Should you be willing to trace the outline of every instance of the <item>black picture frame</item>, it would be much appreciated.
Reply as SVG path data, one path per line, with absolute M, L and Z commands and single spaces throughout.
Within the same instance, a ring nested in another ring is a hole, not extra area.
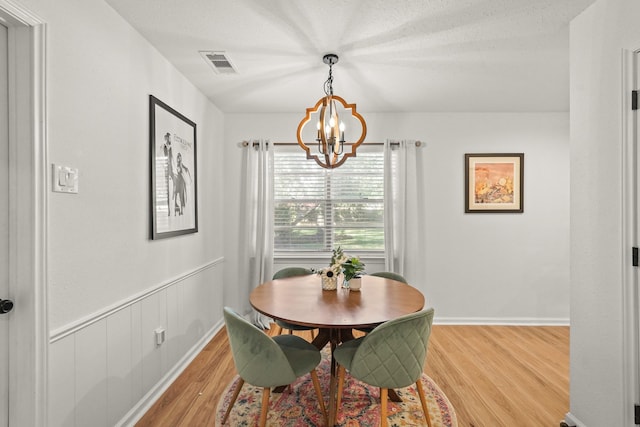
M 151 239 L 156 240 L 186 234 L 198 232 L 197 167 L 197 124 L 152 95 L 149 95 L 150 151 L 150 175 Z
M 466 153 L 465 158 L 465 213 L 524 213 L 524 153 Z

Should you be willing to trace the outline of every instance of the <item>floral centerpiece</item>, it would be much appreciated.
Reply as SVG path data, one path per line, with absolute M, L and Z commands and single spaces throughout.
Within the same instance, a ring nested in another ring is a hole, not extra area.
M 333 249 L 329 267 L 314 271 L 322 276 L 323 289 L 335 289 L 337 286 L 337 277 L 341 272 L 344 276 L 344 287 L 348 287 L 349 280 L 359 276 L 364 270 L 365 264 L 357 257 L 346 255 L 340 246 L 337 249 Z
M 336 271 L 330 267 L 329 267 L 318 270 L 312 270 L 321 276 L 322 285 L 322 289 L 327 290 L 335 290 L 337 287 L 337 282 L 339 271 Z
M 336 269 L 333 265 L 319 270 L 312 270 L 321 276 L 322 282 L 322 288 L 326 290 L 335 290 L 337 287 L 337 283 L 338 275 L 340 274 L 340 270 Z

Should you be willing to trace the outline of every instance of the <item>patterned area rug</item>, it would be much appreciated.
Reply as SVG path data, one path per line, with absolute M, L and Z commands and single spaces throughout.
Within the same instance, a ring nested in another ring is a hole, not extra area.
M 325 425 L 317 400 L 311 377 L 306 375 L 295 382 L 282 393 L 271 393 L 267 422 L 268 427 L 304 427 Z M 380 409 L 379 388 L 369 386 L 354 379 L 347 373 L 341 406 L 338 411 L 338 425 L 348 427 L 368 427 L 380 425 Z M 415 385 L 402 389 L 396 390 L 403 402 L 397 403 L 389 401 L 388 412 L 388 422 L 390 427 L 427 426 Z M 244 426 L 254 426 L 258 424 L 263 390 L 245 383 L 225 425 L 233 427 Z M 444 393 L 431 378 L 424 374 L 421 379 L 426 397 L 433 427 L 458 427 L 454 409 Z M 221 422 L 239 380 L 237 375 L 226 388 L 216 408 L 216 426 L 222 426 Z M 324 349 L 323 358 L 318 368 L 318 374 L 328 412 L 329 373 L 330 369 L 328 350 Z

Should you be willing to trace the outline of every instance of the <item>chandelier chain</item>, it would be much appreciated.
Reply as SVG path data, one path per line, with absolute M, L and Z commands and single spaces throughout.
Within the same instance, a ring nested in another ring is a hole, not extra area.
M 332 84 L 333 80 L 332 71 L 332 65 L 334 64 L 329 64 L 329 74 L 328 78 L 325 82 L 324 87 L 324 91 L 327 96 L 331 95 L 332 97 L 333 95 L 333 89 Z

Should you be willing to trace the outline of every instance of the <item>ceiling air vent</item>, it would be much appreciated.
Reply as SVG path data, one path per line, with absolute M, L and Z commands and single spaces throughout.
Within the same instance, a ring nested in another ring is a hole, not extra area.
M 224 51 L 200 51 L 201 55 L 205 60 L 213 69 L 216 73 L 221 74 L 237 74 L 237 71 L 232 63 L 226 55 Z

